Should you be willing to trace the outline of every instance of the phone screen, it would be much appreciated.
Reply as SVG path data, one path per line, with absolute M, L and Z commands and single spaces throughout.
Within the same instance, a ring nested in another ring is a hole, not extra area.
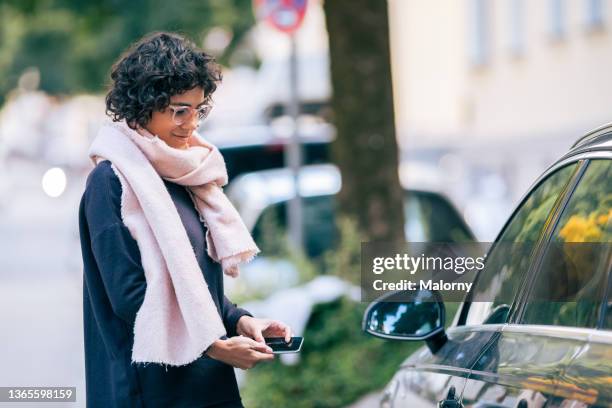
M 266 344 L 271 348 L 272 348 L 273 352 L 278 354 L 283 353 L 295 353 L 300 351 L 303 341 L 303 337 L 292 337 L 290 341 L 287 343 L 283 337 L 270 337 L 265 339 Z

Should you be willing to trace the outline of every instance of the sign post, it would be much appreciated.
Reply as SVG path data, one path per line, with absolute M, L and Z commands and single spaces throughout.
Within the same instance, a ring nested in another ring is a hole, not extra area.
M 300 136 L 298 122 L 300 110 L 300 105 L 298 91 L 298 74 L 297 45 L 295 33 L 301 25 L 306 11 L 307 0 L 253 0 L 256 18 L 265 21 L 284 33 L 288 34 L 290 38 L 291 48 L 289 63 L 290 95 L 286 110 L 292 118 L 293 128 L 290 142 L 285 146 L 285 165 L 291 169 L 296 193 L 289 203 L 288 212 L 288 220 L 290 239 L 295 248 L 303 251 L 303 216 L 301 194 L 299 183 L 299 174 L 302 163 L 302 156 Z

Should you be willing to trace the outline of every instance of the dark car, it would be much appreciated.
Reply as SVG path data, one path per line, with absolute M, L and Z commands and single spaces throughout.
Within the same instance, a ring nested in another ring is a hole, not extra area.
M 243 266 L 242 282 L 252 291 L 259 287 L 264 293 L 298 284 L 298 271 L 296 266 L 286 259 L 281 243 L 286 241 L 287 229 L 287 204 L 296 194 L 295 182 L 290 170 L 286 168 L 276 168 L 239 175 L 226 190 L 227 195 L 236 207 L 262 253 L 251 262 Z M 302 166 L 300 173 L 300 194 L 302 198 L 304 238 L 304 256 L 323 267 L 322 256 L 337 246 L 340 240 L 336 222 L 336 195 L 341 187 L 341 174 L 336 166 L 328 164 Z M 460 214 L 446 197 L 437 191 L 428 190 L 426 184 L 404 186 L 405 235 L 407 240 L 429 242 L 445 241 L 452 242 L 474 242 L 474 235 Z M 228 279 L 227 288 L 231 291 L 236 282 Z
M 279 234 L 287 234 L 287 208 L 289 200 L 295 196 L 295 187 L 291 171 L 287 167 L 250 173 L 237 178 L 227 190 L 228 196 L 238 210 L 257 243 L 269 249 L 268 241 L 275 238 L 266 233 L 266 221 L 273 221 L 277 226 Z M 334 249 L 338 242 L 339 236 L 336 219 L 337 209 L 336 194 L 341 188 L 341 176 L 337 167 L 329 164 L 302 166 L 300 173 L 302 202 L 304 215 L 304 237 L 305 255 L 312 259 L 319 257 L 326 251 Z M 418 186 L 419 188 L 404 188 L 404 202 L 405 232 L 406 239 L 410 241 L 437 242 L 469 242 L 475 239 L 473 233 L 450 201 L 441 193 Z M 279 255 L 268 249 L 267 255 Z
M 228 175 L 228 182 L 233 181 L 237 176 L 247 173 L 271 169 L 276 169 L 286 167 L 286 147 L 290 143 L 291 129 L 283 127 L 259 126 L 217 129 L 204 132 L 205 138 L 216 144 L 224 158 Z M 299 132 L 299 137 L 301 148 L 302 164 L 307 165 L 323 163 L 330 163 L 330 143 L 335 139 L 335 131 L 333 126 L 323 123 L 313 123 L 306 125 L 301 125 Z
M 612 124 L 585 135 L 538 179 L 513 213 L 490 248 L 482 270 L 476 276 L 472 289 L 460 307 L 450 327 L 445 329 L 445 306 L 439 293 L 425 290 L 416 293 L 414 301 L 394 302 L 388 297 L 371 304 L 364 316 L 364 331 L 386 339 L 424 340 L 427 344 L 405 360 L 383 393 L 381 407 L 612 407 L 612 239 Z M 559 252 L 559 246 L 567 250 L 577 243 L 595 243 L 596 250 L 578 259 Z M 389 314 L 417 324 L 403 325 L 376 325 Z M 530 251 L 521 257 L 507 250 L 508 244 L 529 244 Z M 541 302 L 541 294 L 564 294 L 555 301 Z M 487 301 L 474 301 L 486 294 Z

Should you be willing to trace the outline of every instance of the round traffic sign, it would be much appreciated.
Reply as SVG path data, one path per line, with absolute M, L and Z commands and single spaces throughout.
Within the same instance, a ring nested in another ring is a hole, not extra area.
M 307 0 L 253 0 L 253 4 L 256 18 L 267 22 L 279 30 L 290 34 L 299 28 L 303 20 L 306 10 Z

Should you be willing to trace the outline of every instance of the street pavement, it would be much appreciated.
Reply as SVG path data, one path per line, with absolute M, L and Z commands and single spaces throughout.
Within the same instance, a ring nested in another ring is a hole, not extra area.
M 82 177 L 69 178 L 66 192 L 58 198 L 51 198 L 45 195 L 41 187 L 40 181 L 45 168 L 38 166 L 21 164 L 13 167 L 8 171 L 12 187 L 8 195 L 0 198 L 0 321 L 2 325 L 0 332 L 0 386 L 68 386 L 77 388 L 77 403 L 0 403 L 0 407 L 8 406 L 49 407 L 59 406 L 84 407 L 84 377 L 82 311 L 82 265 L 78 235 L 78 205 L 84 182 Z

